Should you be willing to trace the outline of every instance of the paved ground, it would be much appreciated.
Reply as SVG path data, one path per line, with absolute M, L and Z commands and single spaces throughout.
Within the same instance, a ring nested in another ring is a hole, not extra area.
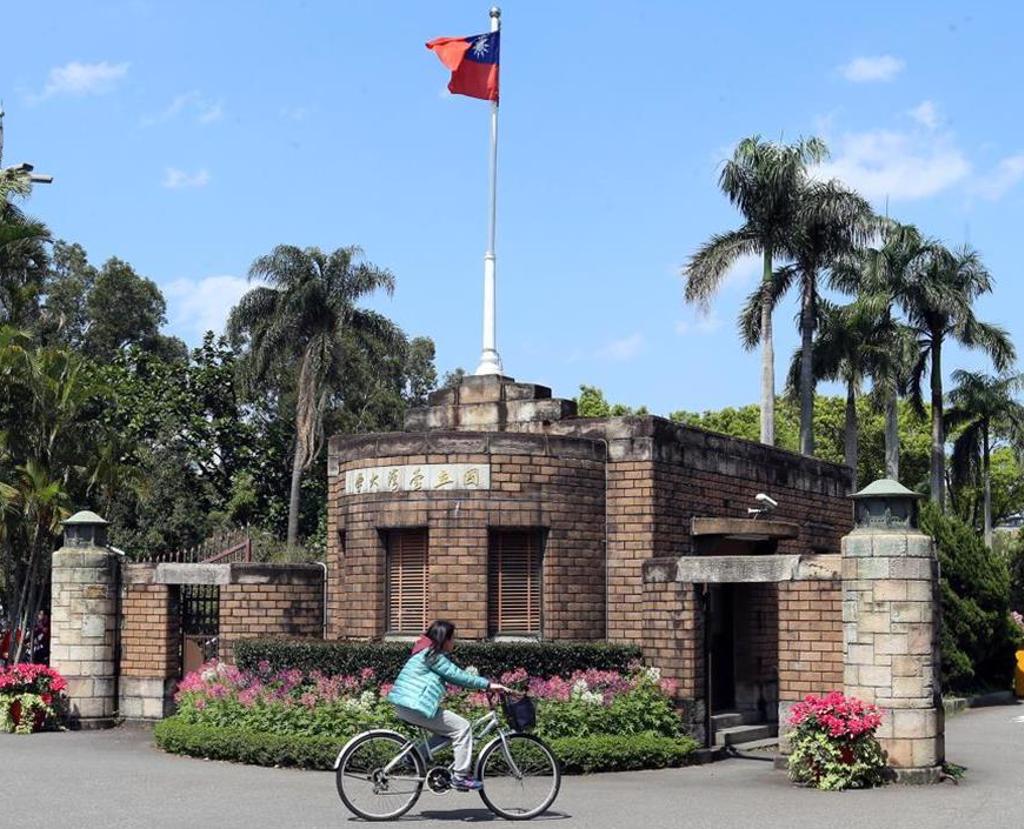
M 1024 827 L 1024 706 L 1005 706 L 969 711 L 948 721 L 948 758 L 969 768 L 964 782 L 930 787 L 892 787 L 871 791 L 832 794 L 795 788 L 767 762 L 734 759 L 709 766 L 675 770 L 566 778 L 554 813 L 541 820 L 564 829 L 670 828 L 800 827 L 856 829 L 863 827 L 956 829 Z M 101 829 L 213 826 L 222 829 L 273 827 L 331 827 L 356 825 L 335 795 L 333 776 L 327 773 L 266 769 L 168 756 L 153 748 L 145 729 L 121 729 L 105 732 L 0 736 L 0 827 L 14 829 L 48 828 Z M 422 827 L 454 826 L 494 820 L 475 795 L 454 793 L 442 797 L 426 794 L 403 822 Z

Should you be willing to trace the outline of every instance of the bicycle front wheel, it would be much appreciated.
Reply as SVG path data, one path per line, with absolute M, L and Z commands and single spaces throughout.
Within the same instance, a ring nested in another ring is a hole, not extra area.
M 557 759 L 545 743 L 532 735 L 515 733 L 492 741 L 481 752 L 477 765 L 477 777 L 483 784 L 480 794 L 487 807 L 498 816 L 510 820 L 526 820 L 540 815 L 552 805 L 560 790 L 561 770 Z
M 342 756 L 336 772 L 337 790 L 343 802 L 356 815 L 370 821 L 394 820 L 407 812 L 415 803 L 421 793 L 425 772 L 420 754 L 414 749 L 409 748 L 409 740 L 395 732 L 371 731 L 354 740 Z

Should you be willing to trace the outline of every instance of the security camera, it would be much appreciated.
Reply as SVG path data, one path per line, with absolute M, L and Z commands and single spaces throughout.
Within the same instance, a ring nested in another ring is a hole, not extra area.
M 755 496 L 755 500 L 760 503 L 765 505 L 769 509 L 773 509 L 778 506 L 778 502 L 766 494 L 764 493 L 759 493 Z

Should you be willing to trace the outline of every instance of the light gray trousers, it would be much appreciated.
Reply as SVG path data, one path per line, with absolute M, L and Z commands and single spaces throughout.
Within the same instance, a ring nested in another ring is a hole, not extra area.
M 451 739 L 454 753 L 453 773 L 460 775 L 469 775 L 472 753 L 473 737 L 470 722 L 454 712 L 441 709 L 432 717 L 427 717 L 418 711 L 399 705 L 394 705 L 396 715 L 402 720 L 412 725 L 423 728 L 437 735 Z M 431 748 L 436 745 L 431 740 Z

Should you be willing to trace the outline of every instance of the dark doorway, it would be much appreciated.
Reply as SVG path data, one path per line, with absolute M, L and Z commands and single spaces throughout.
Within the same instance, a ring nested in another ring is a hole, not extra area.
M 734 621 L 735 593 L 734 586 L 730 584 L 710 585 L 710 637 L 709 646 L 712 712 L 732 710 L 736 703 L 735 658 L 735 628 Z
M 182 633 L 181 656 L 181 676 L 197 670 L 206 662 L 216 657 L 218 653 L 219 615 L 219 585 L 181 585 L 181 629 Z

